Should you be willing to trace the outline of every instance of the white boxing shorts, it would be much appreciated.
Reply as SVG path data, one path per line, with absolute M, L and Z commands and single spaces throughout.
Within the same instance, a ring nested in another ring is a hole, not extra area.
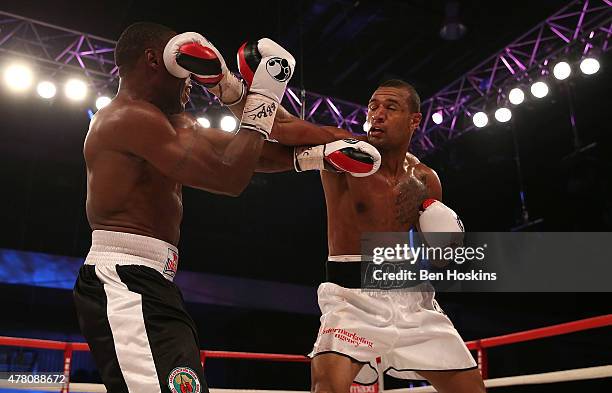
M 337 285 L 346 283 L 344 278 L 335 281 L 330 272 L 329 264 L 342 264 L 343 269 L 350 264 L 354 271 L 360 272 L 360 255 L 330 257 L 328 264 L 328 282 L 322 283 L 318 289 L 318 302 L 322 313 L 320 329 L 310 358 L 320 354 L 333 352 L 346 356 L 365 364 L 354 381 L 361 384 L 374 384 L 378 378 L 376 358 L 380 356 L 382 369 L 388 375 L 403 379 L 426 379 L 419 375 L 419 371 L 453 371 L 475 369 L 477 364 L 456 329 L 435 300 L 433 291 L 388 290 L 366 291 L 359 288 L 359 284 L 351 287 Z

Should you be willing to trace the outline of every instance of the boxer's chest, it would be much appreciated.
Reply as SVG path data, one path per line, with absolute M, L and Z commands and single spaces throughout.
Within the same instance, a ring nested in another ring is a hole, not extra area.
M 356 218 L 363 230 L 380 231 L 405 231 L 414 226 L 419 216 L 418 209 L 423 200 L 428 196 L 427 187 L 423 179 L 419 178 L 413 170 L 409 170 L 404 174 L 396 178 L 388 176 L 378 175 L 373 175 L 368 183 L 351 193 L 353 206 Z

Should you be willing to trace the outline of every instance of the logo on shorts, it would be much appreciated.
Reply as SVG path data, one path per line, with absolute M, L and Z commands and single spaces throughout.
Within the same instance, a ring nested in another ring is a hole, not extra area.
M 172 393 L 201 393 L 201 385 L 197 375 L 192 369 L 185 367 L 177 367 L 171 371 L 168 377 L 168 387 Z
M 348 331 L 344 329 L 338 328 L 320 328 L 319 336 L 325 335 L 329 335 L 333 338 L 346 342 L 357 347 L 362 345 L 373 349 L 373 341 L 372 341 L 353 332 Z
M 291 68 L 287 60 L 279 57 L 273 57 L 267 61 L 266 65 L 266 69 L 269 74 L 275 79 L 280 82 L 284 82 L 288 80 L 291 76 Z
M 164 268 L 163 273 L 171 277 L 174 277 L 177 271 L 178 265 L 178 255 L 174 250 L 170 249 L 168 249 L 168 254 L 166 263 Z

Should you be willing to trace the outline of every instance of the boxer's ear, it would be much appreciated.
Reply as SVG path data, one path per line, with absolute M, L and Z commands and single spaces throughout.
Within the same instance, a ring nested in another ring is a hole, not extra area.
M 154 69 L 158 69 L 160 64 L 160 60 L 159 62 L 160 57 L 157 52 L 153 49 L 152 48 L 148 48 L 146 49 L 145 50 L 145 63 L 150 67 Z
M 420 125 L 422 118 L 422 114 L 419 112 L 415 113 L 413 113 L 411 117 L 411 128 L 414 129 L 418 128 L 419 124 Z

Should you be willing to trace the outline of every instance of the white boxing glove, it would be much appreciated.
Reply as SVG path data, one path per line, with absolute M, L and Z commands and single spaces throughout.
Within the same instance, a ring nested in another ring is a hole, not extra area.
M 434 247 L 457 246 L 463 244 L 464 231 L 464 227 L 462 222 L 454 211 L 441 202 L 434 199 L 426 199 L 422 204 L 420 209 L 419 226 L 422 236 L 429 246 Z
M 165 66 L 172 75 L 181 78 L 187 78 L 191 73 L 194 80 L 202 84 L 220 99 L 226 105 L 232 105 L 240 102 L 246 90 L 244 85 L 240 79 L 229 71 L 223 57 L 212 43 L 198 33 L 192 32 L 186 32 L 173 37 L 166 45 L 163 56 Z
M 271 131 L 276 111 L 281 102 L 286 88 L 295 68 L 295 59 L 289 52 L 273 41 L 267 38 L 263 38 L 256 42 L 248 42 L 242 45 L 238 52 L 238 59 L 239 69 L 249 88 L 249 91 L 243 112 L 241 128 L 251 129 L 261 133 L 268 140 Z
M 348 173 L 355 177 L 365 177 L 373 174 L 379 169 L 381 162 L 381 156 L 377 149 L 373 146 L 366 142 L 353 139 L 345 139 L 332 142 L 327 144 L 308 147 L 294 147 L 294 166 L 297 172 L 309 170 L 320 170 L 327 169 L 331 166 L 332 170 Z

